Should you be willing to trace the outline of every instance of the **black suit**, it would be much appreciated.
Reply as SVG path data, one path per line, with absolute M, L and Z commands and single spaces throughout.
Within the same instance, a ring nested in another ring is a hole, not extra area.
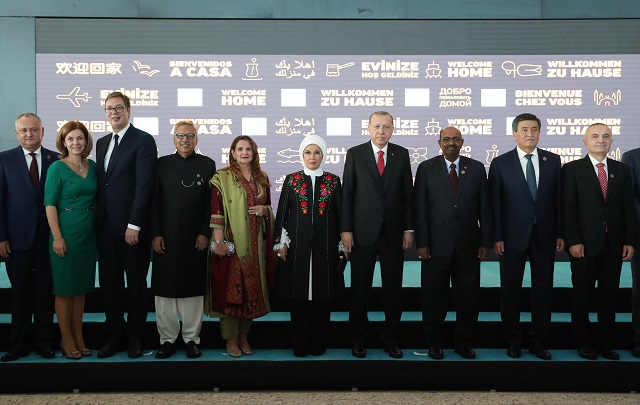
M 521 296 L 523 276 L 527 257 L 531 267 L 531 304 L 532 322 L 529 334 L 532 344 L 543 344 L 548 332 L 551 321 L 554 264 L 557 239 L 562 237 L 561 192 L 561 162 L 557 154 L 538 149 L 539 178 L 535 200 L 528 187 L 517 150 L 517 148 L 493 159 L 491 165 L 488 178 L 492 194 L 492 202 L 494 209 L 494 242 L 504 241 L 504 254 L 500 256 L 501 298 L 501 313 L 506 341 L 511 346 L 520 346 L 522 342 L 522 332 L 519 321 Z
M 351 284 L 352 306 L 350 313 L 350 321 L 356 343 L 365 344 L 365 332 L 368 321 L 367 312 L 367 298 L 371 287 L 376 256 L 379 255 L 381 270 L 384 307 L 386 324 L 382 338 L 387 342 L 393 342 L 396 338 L 402 310 L 401 301 L 404 254 L 402 248 L 404 230 L 413 230 L 412 211 L 412 177 L 407 149 L 388 142 L 387 159 L 383 175 L 379 176 L 371 141 L 348 149 L 345 163 L 343 181 L 341 224 L 342 232 L 353 232 L 354 246 L 350 255 L 352 280 Z
M 98 140 L 96 146 L 99 188 L 98 207 L 98 247 L 100 287 L 105 307 L 106 321 L 109 328 L 108 340 L 115 341 L 120 339 L 124 331 L 124 320 L 123 315 L 125 311 L 124 280 L 123 271 L 126 275 L 128 295 L 128 337 L 140 338 L 146 320 L 146 303 L 147 285 L 146 278 L 149 266 L 151 252 L 148 220 L 149 206 L 155 182 L 157 151 L 155 141 L 151 135 L 130 125 L 116 150 L 111 154 L 108 171 L 104 171 L 104 161 L 112 135 L 107 135 Z M 132 247 L 125 242 L 125 234 L 128 224 L 140 227 L 139 243 Z
M 428 247 L 431 259 L 422 261 L 421 282 L 423 321 L 427 336 L 427 342 L 430 347 L 442 347 L 443 343 L 444 321 L 446 316 L 450 280 L 453 287 L 457 321 L 455 337 L 455 347 L 471 346 L 478 315 L 478 294 L 480 287 L 480 263 L 477 257 L 479 247 L 491 248 L 492 244 L 492 212 L 490 194 L 485 168 L 481 162 L 460 156 L 457 193 L 453 193 L 448 167 L 443 156 L 437 156 L 419 164 L 414 185 L 415 235 L 417 248 Z
M 632 283 L 632 323 L 634 346 L 640 346 L 640 252 L 636 252 L 633 257 L 631 264 L 633 285 Z M 622 157 L 622 162 L 629 166 L 632 181 L 634 198 L 634 205 L 636 214 L 636 218 L 640 221 L 640 147 L 624 153 Z M 640 234 L 637 234 L 634 245 L 638 250 L 640 247 Z
M 571 263 L 573 290 L 572 303 L 572 323 L 574 338 L 580 345 L 589 344 L 594 339 L 606 346 L 610 346 L 615 326 L 615 303 L 619 288 L 623 245 L 634 245 L 637 230 L 636 219 L 633 204 L 633 194 L 630 171 L 624 164 L 607 158 L 607 196 L 605 201 L 596 172 L 591 160 L 587 157 L 565 164 L 562 170 L 563 188 L 563 207 L 565 223 L 565 234 L 567 247 L 584 244 L 584 257 L 580 258 L 571 257 Z M 597 295 L 598 327 L 593 336 L 590 330 L 589 309 L 591 292 L 598 281 Z
M 0 153 L 0 241 L 8 241 L 12 252 L 6 262 L 6 268 L 12 288 L 12 315 L 10 337 L 12 349 L 27 350 L 29 346 L 26 340 L 33 315 L 36 345 L 40 348 L 51 346 L 53 338 L 53 303 L 52 280 L 49 252 L 49 229 L 44 206 L 44 190 L 48 167 L 58 159 L 58 153 L 41 147 L 41 162 L 39 188 L 35 191 L 26 162 L 24 149 L 20 146 L 13 149 Z

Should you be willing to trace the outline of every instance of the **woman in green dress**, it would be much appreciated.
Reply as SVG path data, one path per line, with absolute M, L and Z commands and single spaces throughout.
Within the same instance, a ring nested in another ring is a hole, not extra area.
M 95 161 L 87 159 L 93 147 L 93 140 L 87 128 L 79 121 L 71 121 L 62 126 L 56 138 L 56 147 L 61 152 L 59 161 L 53 163 L 48 170 L 45 188 L 45 208 L 50 229 L 50 254 L 53 279 L 53 290 L 55 297 L 55 309 L 62 338 L 61 345 L 63 356 L 69 359 L 79 359 L 83 356 L 90 356 L 91 352 L 84 343 L 82 332 L 82 321 L 85 299 L 84 294 L 93 291 L 95 287 L 96 241 L 94 225 L 94 204 L 98 187 Z

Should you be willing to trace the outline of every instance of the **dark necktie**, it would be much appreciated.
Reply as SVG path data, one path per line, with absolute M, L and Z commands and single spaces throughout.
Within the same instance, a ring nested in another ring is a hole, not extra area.
M 114 146 L 112 152 L 112 156 L 116 151 L 119 145 L 119 136 L 118 134 L 114 134 L 113 136 L 114 140 Z
M 456 166 L 454 163 L 450 163 L 450 171 L 449 175 L 452 187 L 453 193 L 455 195 L 457 194 L 458 178 L 456 170 Z
M 532 161 L 532 154 L 526 154 L 525 157 L 527 158 L 526 173 L 526 179 L 529 190 L 534 200 L 536 199 L 537 189 L 536 179 L 534 167 Z
M 378 153 L 377 167 L 378 169 L 379 175 L 382 176 L 384 172 L 384 168 L 385 168 L 383 156 L 384 156 L 384 152 L 381 150 L 379 150 Z
M 28 154 L 32 157 L 29 170 L 30 170 L 30 175 L 33 186 L 35 191 L 38 191 L 39 187 L 39 173 L 38 166 L 35 153 L 32 152 Z
M 599 163 L 596 165 L 598 170 L 597 172 L 598 178 L 602 191 L 604 199 L 606 200 L 607 196 L 607 188 L 608 186 L 607 177 L 606 173 L 604 169 L 604 163 Z

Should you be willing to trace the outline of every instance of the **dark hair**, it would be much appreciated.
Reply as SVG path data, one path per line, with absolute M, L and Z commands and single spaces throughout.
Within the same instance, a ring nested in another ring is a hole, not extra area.
M 235 138 L 232 143 L 228 158 L 229 164 L 229 168 L 231 169 L 238 179 L 240 179 L 242 175 L 239 165 L 231 152 L 234 151 L 238 142 L 243 140 L 249 143 L 253 152 L 253 158 L 250 165 L 252 176 L 258 184 L 266 188 L 270 187 L 269 179 L 265 172 L 261 170 L 259 161 L 258 148 L 256 143 L 251 137 L 244 135 L 240 135 Z
M 537 121 L 538 125 L 538 129 L 541 130 L 541 122 L 539 118 L 533 114 L 529 113 L 524 113 L 515 117 L 512 123 L 512 132 L 516 132 L 518 128 L 518 124 L 522 121 Z
M 107 95 L 104 102 L 107 103 L 109 99 L 114 98 L 122 98 L 124 101 L 125 107 L 130 110 L 130 98 L 118 90 Z
M 56 137 L 56 147 L 61 153 L 59 156 L 60 159 L 66 158 L 69 154 L 68 150 L 65 146 L 64 141 L 67 135 L 71 132 L 77 129 L 81 131 L 85 135 L 86 141 L 85 149 L 82 154 L 82 159 L 87 158 L 92 150 L 93 146 L 93 141 L 92 137 L 90 133 L 84 124 L 79 121 L 69 121 L 60 128 Z

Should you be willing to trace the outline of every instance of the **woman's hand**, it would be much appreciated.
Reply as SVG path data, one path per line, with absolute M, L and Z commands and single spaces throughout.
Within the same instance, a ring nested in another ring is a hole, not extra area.
M 53 245 L 53 249 L 54 253 L 60 257 L 64 258 L 66 254 L 66 243 L 63 237 L 54 240 Z
M 279 249 L 277 253 L 278 257 L 284 261 L 286 261 L 287 252 L 287 248 L 286 244 L 280 249 Z
M 250 207 L 248 211 L 249 215 L 262 216 L 268 216 L 269 210 L 268 212 L 268 208 L 262 205 L 259 205 Z
M 221 257 L 226 256 L 230 256 L 230 253 L 228 248 L 225 243 L 223 241 L 216 243 L 214 250 L 215 254 Z

